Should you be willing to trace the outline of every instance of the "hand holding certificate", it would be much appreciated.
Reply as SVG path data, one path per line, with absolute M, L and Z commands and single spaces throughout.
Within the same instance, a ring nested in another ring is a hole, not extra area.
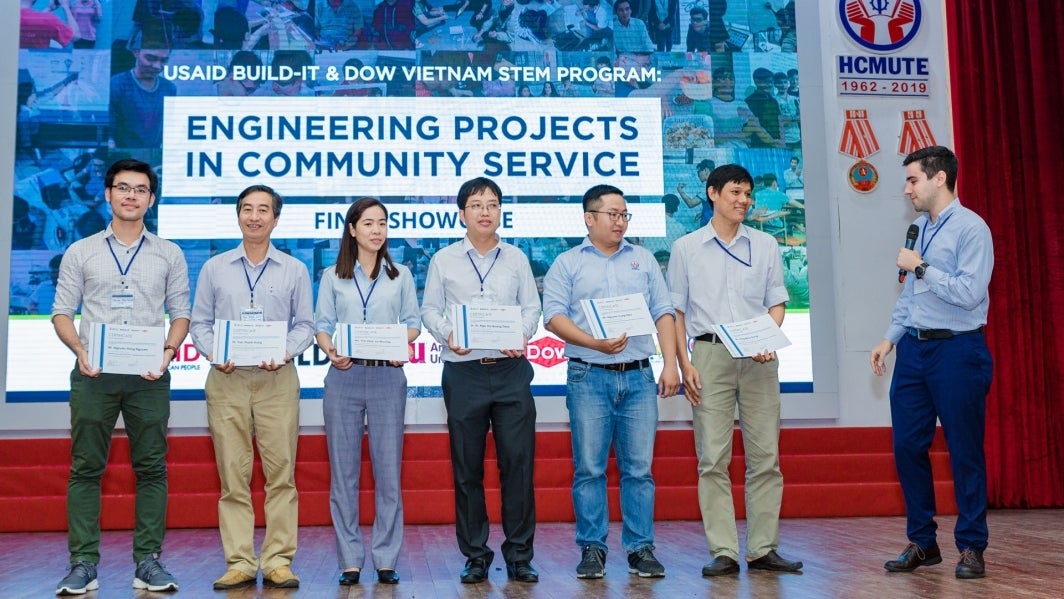
M 214 364 L 224 365 L 230 362 L 237 366 L 258 366 L 272 361 L 280 365 L 284 363 L 286 354 L 287 322 L 281 321 L 246 321 L 216 320 L 214 330 L 214 344 L 212 358 Z
M 88 346 L 90 368 L 106 373 L 140 375 L 151 374 L 161 376 L 160 367 L 163 362 L 163 346 L 164 332 L 163 327 L 106 324 L 102 323 L 91 323 L 88 332 L 89 341 Z
M 337 327 L 337 335 L 334 345 L 338 355 L 354 358 L 407 362 L 410 358 L 406 326 L 401 324 L 351 324 L 339 323 Z
M 584 299 L 580 302 L 590 328 L 591 333 L 595 339 L 609 339 L 618 337 L 625 332 L 629 337 L 655 334 L 657 330 L 643 294 L 628 295 L 596 299 Z
M 523 349 L 525 341 L 524 331 L 520 306 L 452 305 L 450 315 L 453 325 L 453 341 L 455 345 L 464 349 L 487 349 L 508 350 Z
M 743 358 L 776 351 L 792 344 L 769 314 L 765 314 L 755 318 L 733 323 L 716 325 L 720 340 L 734 358 Z

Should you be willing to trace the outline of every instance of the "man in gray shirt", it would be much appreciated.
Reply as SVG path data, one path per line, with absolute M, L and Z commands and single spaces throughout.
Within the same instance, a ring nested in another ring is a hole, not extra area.
M 299 415 L 299 381 L 292 359 L 310 346 L 314 334 L 312 294 L 307 266 L 274 247 L 269 236 L 277 225 L 283 198 L 266 185 L 251 185 L 239 195 L 236 208 L 243 241 L 238 247 L 213 257 L 202 266 L 197 285 L 190 332 L 197 349 L 213 363 L 215 320 L 285 322 L 287 326 L 285 360 L 239 367 L 231 361 L 213 364 L 205 386 L 208 420 L 220 479 L 219 526 L 227 570 L 213 585 L 217 591 L 253 585 L 261 568 L 264 587 L 297 588 L 300 581 L 290 568 L 297 546 L 298 498 L 294 477 Z M 253 458 L 252 435 L 256 439 L 266 480 L 266 532 L 258 559 L 254 549 L 254 516 L 250 485 Z
M 188 332 L 190 311 L 187 263 L 179 247 L 146 231 L 143 216 L 154 203 L 159 180 L 149 164 L 129 159 L 114 162 L 105 175 L 105 195 L 114 216 L 105 230 L 72 244 L 61 261 L 51 319 L 59 339 L 78 357 L 71 375 L 71 466 L 67 501 L 70 572 L 57 586 L 58 595 L 81 594 L 98 588 L 97 566 L 99 562 L 101 483 L 117 418 L 122 414 L 129 442 L 132 466 L 137 478 L 133 559 L 137 562 L 133 587 L 155 591 L 177 591 L 178 583 L 158 560 L 164 536 L 167 499 L 166 438 L 170 412 L 170 363 Z M 92 366 L 87 348 L 89 328 L 95 324 L 163 327 L 166 313 L 171 317 L 159 368 L 139 375 L 104 373 Z M 80 334 L 74 327 L 74 317 L 81 306 Z

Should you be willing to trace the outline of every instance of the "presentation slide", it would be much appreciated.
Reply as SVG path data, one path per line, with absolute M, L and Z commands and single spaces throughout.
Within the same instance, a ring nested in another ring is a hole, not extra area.
M 784 331 L 792 344 L 780 352 L 780 379 L 784 392 L 812 392 L 802 139 L 793 2 L 599 0 L 230 0 L 40 0 L 21 10 L 7 371 L 7 402 L 66 402 L 74 357 L 58 340 L 49 321 L 59 265 L 69 244 L 105 229 L 111 217 L 103 183 L 107 167 L 118 158 L 131 157 L 149 162 L 160 174 L 160 192 L 145 221 L 148 229 L 177 243 L 186 255 L 193 291 L 203 262 L 240 244 L 235 197 L 250 184 L 269 184 L 286 199 L 273 244 L 306 264 L 316 295 L 321 273 L 335 264 L 347 206 L 361 197 L 379 198 L 389 209 L 389 252 L 413 272 L 420 297 L 433 253 L 464 236 L 454 197 L 463 181 L 485 175 L 500 184 L 504 197 L 499 235 L 525 252 L 539 283 L 557 255 L 579 244 L 586 234 L 580 201 L 587 188 L 604 182 L 623 189 L 632 216 L 627 238 L 650 249 L 664 272 L 674 240 L 707 224 L 712 212 L 703 180 L 718 164 L 739 163 L 754 175 L 754 202 L 746 223 L 778 240 L 789 297 Z M 535 369 L 534 394 L 565 395 L 565 345 L 541 326 L 526 352 Z M 410 397 L 440 397 L 441 347 L 425 332 L 413 344 L 407 371 Z M 175 400 L 201 400 L 209 364 L 187 338 L 170 367 Z M 315 346 L 296 358 L 305 399 L 319 397 L 329 361 Z

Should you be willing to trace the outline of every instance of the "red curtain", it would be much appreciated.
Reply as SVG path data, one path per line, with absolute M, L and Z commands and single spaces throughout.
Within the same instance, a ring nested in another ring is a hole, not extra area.
M 987 458 L 990 506 L 1007 508 L 1064 507 L 1064 242 L 1064 12 L 1057 1 L 975 0 L 946 0 L 949 59 L 956 152 L 960 161 L 958 196 L 964 204 L 983 216 L 992 230 L 995 247 L 995 268 L 990 288 L 991 301 L 987 337 L 995 363 L 994 381 L 987 405 Z

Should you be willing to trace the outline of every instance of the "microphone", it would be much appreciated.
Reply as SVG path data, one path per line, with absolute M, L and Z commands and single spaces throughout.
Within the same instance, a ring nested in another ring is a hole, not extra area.
M 912 250 L 915 247 L 916 241 L 919 235 L 920 229 L 915 223 L 909 226 L 906 235 L 904 248 Z M 907 273 L 906 269 L 899 269 L 898 278 L 899 283 L 904 283 Z

